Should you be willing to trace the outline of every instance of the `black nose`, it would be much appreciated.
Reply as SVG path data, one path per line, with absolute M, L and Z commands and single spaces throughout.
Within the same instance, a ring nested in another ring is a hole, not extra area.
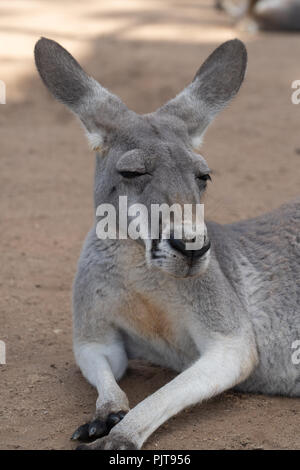
M 172 237 L 170 237 L 169 242 L 172 248 L 177 251 L 188 257 L 200 257 L 204 255 L 210 248 L 211 244 L 209 240 L 207 240 L 200 250 L 187 250 L 186 247 L 186 242 L 181 239 L 176 239 Z M 190 243 L 194 241 L 195 241 L 195 239 L 193 240 L 189 240 Z

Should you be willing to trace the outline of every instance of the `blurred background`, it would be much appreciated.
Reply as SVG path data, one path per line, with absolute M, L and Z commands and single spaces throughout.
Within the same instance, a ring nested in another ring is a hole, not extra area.
M 206 217 L 224 223 L 260 214 L 300 195 L 300 105 L 291 104 L 292 82 L 300 78 L 300 38 L 298 33 L 268 32 L 239 27 L 231 16 L 216 7 L 214 0 L 28 0 L 0 0 L 0 79 L 6 84 L 6 104 L 0 104 L 0 221 L 1 225 L 0 318 L 0 339 L 7 344 L 7 365 L 0 365 L 0 449 L 71 448 L 69 438 L 76 427 L 89 419 L 94 410 L 96 393 L 84 380 L 74 364 L 72 345 L 70 291 L 82 242 L 93 220 L 93 183 L 94 155 L 89 150 L 83 133 L 75 118 L 49 95 L 38 77 L 33 60 L 34 44 L 41 35 L 58 41 L 72 53 L 86 70 L 137 112 L 151 112 L 175 95 L 191 81 L 196 71 L 208 54 L 223 41 L 239 36 L 246 44 L 250 55 L 246 80 L 237 98 L 218 118 L 207 132 L 202 152 L 213 171 L 213 178 L 205 202 Z M 299 402 L 295 399 L 240 395 L 229 392 L 207 403 L 184 412 L 161 427 L 145 444 L 148 449 L 214 449 L 299 448 Z M 122 383 L 133 405 L 170 379 L 173 373 L 140 363 L 132 365 Z

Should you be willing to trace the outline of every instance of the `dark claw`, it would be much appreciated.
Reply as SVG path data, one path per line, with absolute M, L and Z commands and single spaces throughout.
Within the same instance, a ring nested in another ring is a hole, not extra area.
M 89 423 L 85 423 L 87 424 L 82 425 L 79 427 L 77 429 L 73 434 L 71 438 L 73 440 L 89 441 Z
M 112 413 L 108 416 L 107 421 L 107 426 L 109 430 L 110 430 L 123 419 L 127 412 L 121 411 L 117 413 Z
M 116 425 L 120 420 L 120 419 L 117 413 L 112 413 L 108 416 L 107 421 L 107 425 L 109 429 L 110 429 Z
M 108 431 L 106 423 L 100 420 L 93 420 L 89 426 L 88 431 L 89 437 L 94 439 L 102 437 L 108 433 Z
M 78 440 L 84 442 L 90 442 L 94 440 L 105 436 L 109 433 L 111 429 L 123 419 L 126 414 L 127 413 L 123 411 L 119 411 L 118 413 L 111 413 L 107 418 L 106 422 L 99 419 L 96 419 L 90 423 L 87 423 L 79 427 L 74 433 L 71 438 L 73 440 Z M 83 444 L 78 446 L 76 450 L 89 450 L 88 446 Z
M 118 414 L 121 421 L 123 418 L 124 418 L 127 413 L 125 411 L 120 411 Z

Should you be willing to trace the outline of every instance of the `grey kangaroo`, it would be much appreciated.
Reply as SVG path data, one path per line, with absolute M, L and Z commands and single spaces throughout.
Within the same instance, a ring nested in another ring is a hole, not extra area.
M 76 361 L 84 376 L 97 390 L 96 410 L 92 420 L 76 429 L 72 439 L 84 441 L 78 449 L 139 449 L 150 435 L 166 420 L 182 410 L 231 388 L 246 392 L 300 396 L 300 366 L 293 356 L 300 337 L 300 199 L 264 216 L 228 225 L 207 222 L 202 246 L 195 250 L 188 250 L 182 240 L 173 237 L 152 239 L 143 235 L 138 239 L 98 239 L 96 232 L 97 216 L 84 244 L 74 284 L 73 300 L 74 320 L 74 350 Z M 194 150 L 199 148 L 205 130 L 213 119 L 237 93 L 243 80 L 247 61 L 246 48 L 240 40 L 228 41 L 216 49 L 200 68 L 191 84 L 173 99 L 151 114 L 137 115 L 86 73 L 69 53 L 54 41 L 43 38 L 36 43 L 35 56 L 37 68 L 45 84 L 54 96 L 68 106 L 81 120 L 91 145 L 96 151 L 96 163 L 94 192 L 95 208 L 104 203 L 110 203 L 118 210 L 119 196 L 127 196 L 130 204 L 141 203 L 150 209 L 150 204 L 199 204 L 209 183 L 210 171 L 205 159 Z M 144 359 L 179 372 L 175 378 L 130 410 L 127 397 L 118 384 L 132 358 Z
M 254 32 L 259 29 L 264 30 L 300 31 L 300 0 L 216 0 L 215 4 L 216 8 L 223 10 L 236 20 L 239 28 Z

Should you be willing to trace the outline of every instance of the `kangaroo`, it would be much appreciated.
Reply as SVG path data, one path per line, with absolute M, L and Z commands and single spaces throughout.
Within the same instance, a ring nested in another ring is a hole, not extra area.
M 300 200 L 296 200 L 269 214 L 253 219 L 226 225 L 206 222 L 202 245 L 191 253 L 181 239 L 159 237 L 154 240 L 142 234 L 140 238 L 99 239 L 96 233 L 98 215 L 84 243 L 73 288 L 74 350 L 76 361 L 84 376 L 97 390 L 96 411 L 91 421 L 80 426 L 73 435 L 73 439 L 83 441 L 79 449 L 140 449 L 147 438 L 166 420 L 184 409 L 232 388 L 243 391 L 300 397 L 300 365 L 292 358 L 295 346 L 300 337 Z M 86 73 L 69 53 L 54 41 L 43 38 L 36 43 L 35 60 L 41 78 L 52 94 L 78 116 L 96 153 L 94 197 L 95 208 L 104 203 L 110 203 L 118 210 L 118 198 L 125 195 L 131 203 L 140 203 L 150 208 L 151 204 L 200 203 L 210 179 L 209 165 L 197 150 L 201 144 L 204 132 L 213 119 L 237 93 L 244 78 L 247 60 L 247 52 L 242 42 L 236 39 L 224 43 L 213 52 L 200 68 L 191 84 L 174 98 L 152 114 L 138 115 Z M 130 410 L 127 397 L 117 383 L 126 371 L 128 359 L 143 359 L 179 372 L 175 378 Z
M 300 0 L 216 0 L 215 6 L 219 9 L 223 10 L 236 19 L 240 28 L 255 31 L 259 29 L 264 30 L 300 31 Z

